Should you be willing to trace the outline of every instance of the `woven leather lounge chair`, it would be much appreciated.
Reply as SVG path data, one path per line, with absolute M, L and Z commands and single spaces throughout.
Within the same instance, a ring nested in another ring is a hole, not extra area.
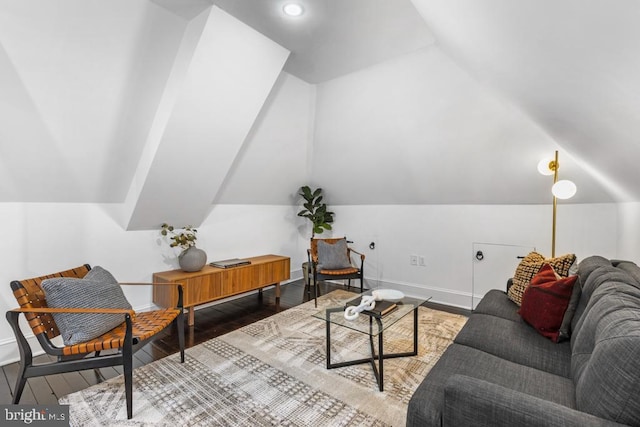
M 13 397 L 13 404 L 19 403 L 27 379 L 33 377 L 121 365 L 124 371 L 127 417 L 132 419 L 132 376 L 134 352 L 146 344 L 148 340 L 174 323 L 178 333 L 181 361 L 184 362 L 184 323 L 182 285 L 174 283 L 120 283 L 120 285 L 178 286 L 178 307 L 137 313 L 130 309 L 108 308 L 52 308 L 48 307 L 45 293 L 41 285 L 45 279 L 62 278 L 71 278 L 82 279 L 92 268 L 86 264 L 80 267 L 40 277 L 11 282 L 11 287 L 20 307 L 7 312 L 6 316 L 14 332 L 20 352 L 20 365 Z M 93 339 L 71 345 L 56 346 L 51 340 L 61 334 L 53 318 L 53 313 L 106 313 L 110 315 L 122 314 L 122 323 L 109 331 Z M 34 364 L 31 348 L 19 326 L 19 317 L 22 312 L 42 348 L 46 353 L 55 357 L 55 361 L 41 364 Z
M 352 279 L 360 279 L 360 292 L 363 292 L 363 271 L 365 255 L 354 250 L 349 247 L 346 238 L 334 238 L 318 239 L 312 238 L 310 242 L 310 249 L 308 249 L 308 260 L 311 271 L 307 285 L 310 293 L 311 281 L 313 277 L 314 299 L 317 308 L 318 284 L 318 280 L 348 280 L 348 287 L 350 287 Z M 360 256 L 360 266 L 356 268 L 351 257 L 352 253 Z

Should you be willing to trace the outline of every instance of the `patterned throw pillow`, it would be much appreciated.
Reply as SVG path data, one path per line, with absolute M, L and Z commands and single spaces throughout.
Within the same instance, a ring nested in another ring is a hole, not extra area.
M 48 306 L 54 308 L 116 308 L 133 309 L 118 284 L 109 272 L 96 266 L 83 279 L 64 277 L 59 277 L 43 280 L 41 285 L 45 293 Z M 109 331 L 124 322 L 125 314 L 77 313 L 52 313 L 65 345 L 71 345 L 87 341 L 97 337 Z
M 562 278 L 554 272 L 554 269 L 546 262 L 534 277 L 524 293 L 519 313 L 525 321 L 535 328 L 539 333 L 555 342 L 559 342 L 561 325 L 578 276 L 573 276 Z
M 520 307 L 524 292 L 534 276 L 538 273 L 541 267 L 546 263 L 550 264 L 557 274 L 562 277 L 568 277 L 570 269 L 576 259 L 575 254 L 568 254 L 554 258 L 546 259 L 540 254 L 536 252 L 531 252 L 521 261 L 516 270 L 513 277 L 513 284 L 508 291 L 508 297 Z

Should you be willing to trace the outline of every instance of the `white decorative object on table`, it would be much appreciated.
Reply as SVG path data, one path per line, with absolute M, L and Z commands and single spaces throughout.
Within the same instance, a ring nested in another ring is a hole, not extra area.
M 373 291 L 371 296 L 363 296 L 359 305 L 357 306 L 349 306 L 345 308 L 344 316 L 346 320 L 355 320 L 362 311 L 369 310 L 369 311 L 374 309 L 377 301 L 387 300 L 389 301 L 396 302 L 404 298 L 404 294 L 400 291 L 389 289 L 382 289 Z
M 387 300 L 387 301 L 396 302 L 400 300 L 405 296 L 403 292 L 397 290 L 389 289 L 381 289 L 372 291 L 372 295 L 374 296 L 376 301 Z

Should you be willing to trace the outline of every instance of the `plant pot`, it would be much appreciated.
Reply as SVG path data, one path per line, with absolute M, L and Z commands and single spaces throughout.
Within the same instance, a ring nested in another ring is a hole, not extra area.
M 302 264 L 302 270 L 303 274 L 304 282 L 305 285 L 309 284 L 311 286 L 315 285 L 314 284 L 314 278 L 309 276 L 311 276 L 311 267 L 309 263 L 310 262 L 305 262 L 303 263 Z
M 207 257 L 206 252 L 194 246 L 192 246 L 183 251 L 178 257 L 179 264 L 181 269 L 186 272 L 191 272 L 200 271 L 205 265 L 207 261 Z

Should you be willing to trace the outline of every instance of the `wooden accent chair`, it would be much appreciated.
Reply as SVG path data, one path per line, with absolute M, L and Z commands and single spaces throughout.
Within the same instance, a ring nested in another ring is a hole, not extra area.
M 311 285 L 311 278 L 313 278 L 314 297 L 315 305 L 317 308 L 318 286 L 318 280 L 348 280 L 348 285 L 350 288 L 352 279 L 360 279 L 360 292 L 363 292 L 363 271 L 365 255 L 356 251 L 348 246 L 349 241 L 344 238 L 332 238 L 318 239 L 312 238 L 310 241 L 310 249 L 308 249 L 308 260 L 311 271 L 307 285 L 309 294 Z M 359 255 L 360 261 L 360 267 L 355 267 L 352 257 L 352 254 Z M 342 262 L 336 262 L 335 256 L 337 252 L 343 260 Z M 319 248 L 319 245 L 325 245 L 325 249 Z M 342 250 L 346 250 L 346 255 L 342 255 Z
M 20 307 L 7 312 L 6 316 L 15 334 L 20 353 L 20 365 L 13 397 L 13 405 L 19 403 L 27 379 L 33 377 L 122 365 L 124 370 L 127 413 L 128 418 L 132 419 L 132 387 L 133 353 L 146 344 L 148 340 L 173 323 L 177 329 L 182 363 L 184 363 L 184 323 L 182 286 L 177 283 L 120 283 L 120 285 L 149 285 L 178 286 L 178 307 L 137 313 L 129 309 L 83 308 L 48 308 L 44 289 L 40 286 L 44 279 L 64 277 L 82 279 L 92 268 L 87 264 L 76 268 L 35 278 L 11 282 L 11 287 Z M 51 340 L 61 334 L 51 313 L 96 313 L 123 314 L 123 323 L 99 337 L 75 345 L 56 346 Z M 19 326 L 19 313 L 24 313 L 26 319 L 43 350 L 48 354 L 57 357 L 54 362 L 39 364 L 34 364 L 31 348 Z M 104 354 L 100 354 L 104 350 L 111 350 Z

